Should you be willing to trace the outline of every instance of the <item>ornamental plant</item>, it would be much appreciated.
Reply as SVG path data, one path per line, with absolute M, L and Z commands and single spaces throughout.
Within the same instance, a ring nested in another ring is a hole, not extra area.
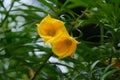
M 120 80 L 120 0 L 0 0 L 0 80 Z M 44 45 L 49 43 L 52 47 L 47 47 Z
M 66 29 L 64 25 L 64 22 L 61 21 L 57 19 L 52 18 L 50 17 L 52 16 L 48 15 L 39 23 L 41 24 L 37 24 L 37 27 L 38 33 L 40 36 L 41 37 L 44 39 L 44 43 L 45 43 L 49 42 L 52 46 L 52 50 L 54 54 L 56 54 L 59 58 L 59 59 L 69 56 L 73 56 L 73 55 L 75 52 L 78 42 L 79 41 L 77 41 L 69 35 L 69 34 Z

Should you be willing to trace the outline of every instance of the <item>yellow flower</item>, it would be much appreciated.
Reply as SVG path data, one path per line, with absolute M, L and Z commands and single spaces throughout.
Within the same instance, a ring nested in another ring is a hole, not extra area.
M 34 77 L 35 72 L 32 70 L 29 71 L 29 76 L 32 77 Z
M 118 62 L 118 59 L 120 59 L 120 58 L 113 58 L 112 57 L 111 62 L 110 61 L 110 59 L 106 60 L 105 63 L 107 66 L 109 63 L 109 62 L 112 63 L 117 62 Z
M 59 58 L 59 59 L 69 56 L 73 56 L 73 55 L 75 52 L 77 45 L 79 42 L 75 40 L 75 39 L 71 37 L 67 34 L 63 34 L 65 35 L 60 35 L 56 37 L 52 40 L 50 40 L 50 42 L 52 45 L 52 49 L 53 53 L 57 55 Z
M 38 24 L 37 25 L 38 34 L 43 38 L 44 38 L 44 43 L 48 42 L 49 40 L 57 36 L 58 35 L 62 34 L 64 31 L 67 35 L 68 34 L 64 25 L 64 22 L 61 21 L 57 19 L 52 18 L 50 17 L 52 16 L 48 15 L 40 22 L 42 23 Z
M 111 63 L 116 63 L 112 66 L 115 68 L 116 68 L 120 69 L 120 58 L 112 58 L 111 61 Z M 109 59 L 105 61 L 105 64 L 108 65 L 110 61 L 110 59 Z

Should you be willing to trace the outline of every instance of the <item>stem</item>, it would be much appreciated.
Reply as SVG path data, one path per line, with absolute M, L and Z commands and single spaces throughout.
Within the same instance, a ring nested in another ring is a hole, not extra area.
M 68 0 L 65 1 L 65 2 L 61 7 L 59 11 L 59 13 L 63 11 L 64 7 L 67 5 L 68 1 Z
M 54 53 L 50 53 L 47 57 L 43 62 L 43 64 L 41 64 L 37 70 L 34 75 L 30 80 L 35 80 L 35 79 L 42 69 L 45 65 L 49 59 L 53 54 Z
M 101 38 L 100 36 L 101 44 L 102 46 L 104 43 L 104 29 L 102 24 L 100 27 L 100 32 Z
M 6 13 L 5 17 L 2 21 L 0 25 L 1 28 L 8 17 L 11 10 L 14 4 L 15 0 L 12 0 L 12 1 L 11 5 L 9 9 Z

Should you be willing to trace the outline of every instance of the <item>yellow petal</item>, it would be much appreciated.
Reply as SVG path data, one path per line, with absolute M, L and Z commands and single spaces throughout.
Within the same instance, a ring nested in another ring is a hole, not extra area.
M 61 21 L 57 19 L 51 18 L 51 16 L 49 15 L 47 16 L 42 20 L 40 24 L 37 24 L 37 27 L 38 33 L 41 37 L 45 39 L 45 43 L 49 41 L 47 40 L 51 40 L 49 39 L 53 38 L 62 33 L 65 32 L 67 33 L 66 29 L 64 25 L 64 22 Z
M 56 37 L 52 40 L 50 41 L 52 45 L 52 49 L 53 53 L 57 55 L 59 58 L 59 59 L 69 56 L 73 56 L 73 55 L 75 52 L 78 42 L 73 38 L 66 34 L 62 34 L 64 35 L 60 35 Z

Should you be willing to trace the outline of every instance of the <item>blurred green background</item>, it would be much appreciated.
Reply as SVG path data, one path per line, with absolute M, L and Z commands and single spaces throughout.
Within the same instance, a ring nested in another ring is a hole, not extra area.
M 120 0 L 0 0 L 0 80 L 120 80 L 120 24 Z M 54 18 L 58 19 L 65 22 L 65 25 L 70 35 L 77 39 L 82 44 L 78 44 L 76 52 L 73 58 L 69 57 L 60 60 L 53 54 L 52 56 L 52 51 L 49 44 L 44 46 L 43 41 L 39 36 L 37 32 L 36 24 L 39 23 L 48 13 Z

